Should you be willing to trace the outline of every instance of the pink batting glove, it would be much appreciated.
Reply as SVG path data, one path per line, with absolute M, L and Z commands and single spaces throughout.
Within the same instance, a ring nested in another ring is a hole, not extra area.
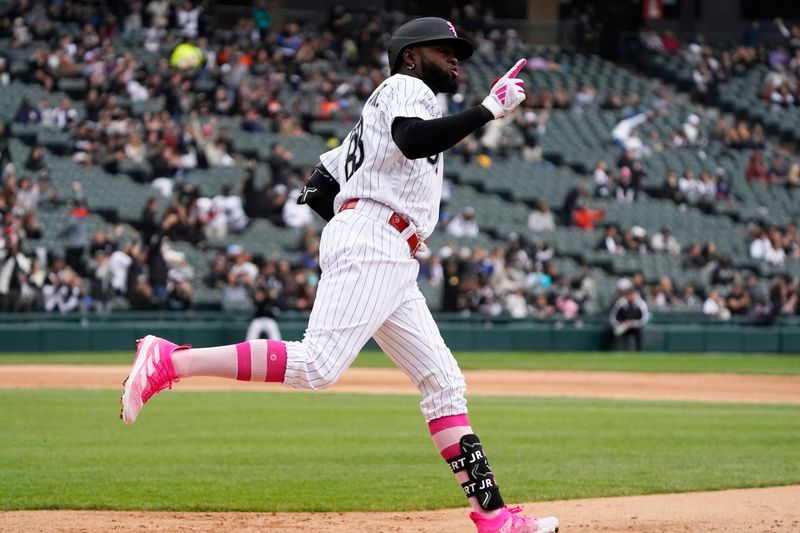
M 490 94 L 486 97 L 482 103 L 493 115 L 496 120 L 510 113 L 525 100 L 524 84 L 523 80 L 515 77 L 526 64 L 526 59 L 523 58 L 518 61 L 507 73 L 495 81 L 491 88 Z

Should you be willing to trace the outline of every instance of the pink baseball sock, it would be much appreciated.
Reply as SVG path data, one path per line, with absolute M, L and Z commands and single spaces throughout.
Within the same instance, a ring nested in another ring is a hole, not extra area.
M 286 345 L 280 341 L 259 339 L 224 346 L 205 348 L 192 348 L 175 351 L 172 356 L 176 373 L 180 378 L 196 376 L 210 376 L 230 378 L 244 381 L 283 382 L 286 366 Z
M 463 414 L 439 418 L 429 422 L 429 428 L 433 441 L 443 458 L 447 461 L 461 454 L 460 442 L 462 437 L 473 433 L 467 415 Z M 482 509 L 476 497 L 472 496 L 468 500 L 474 512 L 478 513 L 488 518 L 492 518 L 498 515 L 501 511 L 500 509 L 488 511 Z M 464 483 L 469 481 L 469 474 L 465 471 L 455 472 L 458 483 Z

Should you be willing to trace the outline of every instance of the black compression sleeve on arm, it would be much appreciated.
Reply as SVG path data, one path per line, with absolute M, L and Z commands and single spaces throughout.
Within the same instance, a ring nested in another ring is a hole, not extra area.
M 446 117 L 436 119 L 424 120 L 419 118 L 399 117 L 395 118 L 392 124 L 392 135 L 393 139 L 403 154 L 410 159 L 416 159 L 436 155 L 452 147 L 468 135 L 494 118 L 491 112 L 482 105 L 478 105 Z

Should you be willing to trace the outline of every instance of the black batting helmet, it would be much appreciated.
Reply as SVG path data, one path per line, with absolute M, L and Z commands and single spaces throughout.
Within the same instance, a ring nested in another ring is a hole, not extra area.
M 410 46 L 437 41 L 445 41 L 453 46 L 456 58 L 460 61 L 467 59 L 473 54 L 473 46 L 468 40 L 459 37 L 452 23 L 444 19 L 436 17 L 424 17 L 415 19 L 400 26 L 391 37 L 388 46 L 389 65 L 392 73 L 395 73 L 399 66 L 403 50 Z

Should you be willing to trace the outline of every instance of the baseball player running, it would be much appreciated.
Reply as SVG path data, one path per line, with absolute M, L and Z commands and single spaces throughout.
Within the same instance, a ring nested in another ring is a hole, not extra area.
M 315 302 L 303 340 L 297 343 L 258 339 L 222 347 L 200 348 L 181 346 L 151 335 L 139 341 L 134 365 L 125 383 L 121 419 L 131 425 L 148 399 L 181 379 L 196 376 L 218 376 L 240 380 L 278 382 L 294 388 L 323 389 L 335 384 L 371 336 L 421 391 L 421 407 L 435 445 L 461 485 L 473 510 L 470 515 L 479 533 L 554 533 L 560 524 L 556 517 L 534 518 L 523 516 L 519 507 L 508 507 L 504 502 L 482 446 L 468 421 L 463 374 L 442 338 L 416 282 L 419 263 L 413 258 L 436 225 L 442 185 L 443 152 L 489 121 L 509 114 L 525 99 L 522 80 L 516 77 L 525 64 L 523 58 L 495 82 L 482 104 L 443 118 L 435 94 L 456 92 L 459 62 L 472 56 L 472 43 L 458 36 L 453 25 L 442 18 L 418 18 L 398 28 L 388 44 L 391 75 L 368 98 L 359 121 L 337 149 L 321 154 L 320 161 L 300 198 L 329 222 L 322 232 L 320 250 L 321 274 Z

